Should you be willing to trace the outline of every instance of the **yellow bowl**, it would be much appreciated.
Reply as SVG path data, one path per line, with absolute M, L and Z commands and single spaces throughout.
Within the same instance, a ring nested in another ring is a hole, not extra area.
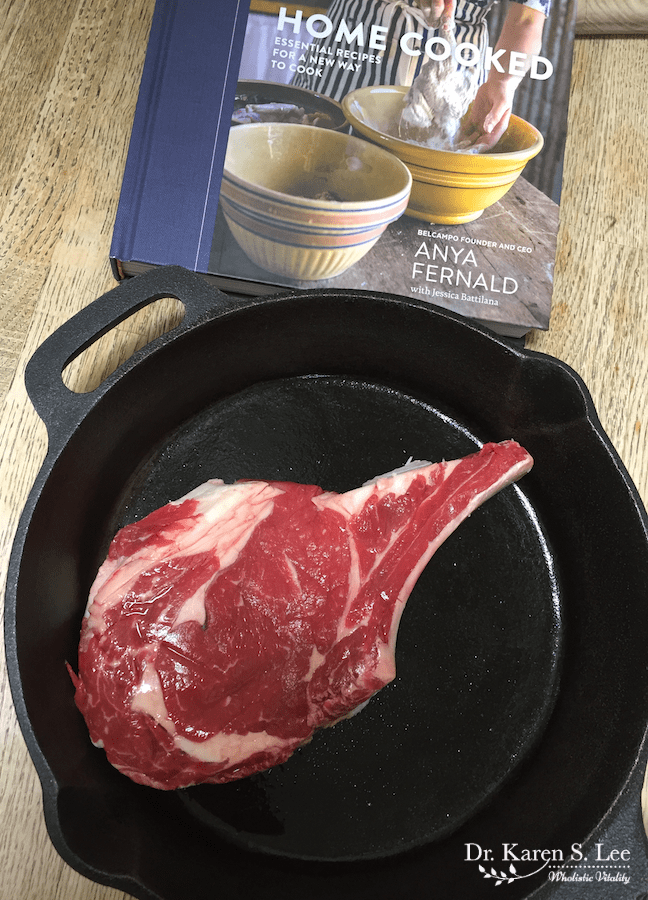
M 270 272 L 299 280 L 321 280 L 340 274 L 364 256 L 376 242 L 389 223 L 402 215 L 408 203 L 412 182 L 409 169 L 391 153 L 362 139 L 331 130 L 296 124 L 269 123 L 240 125 L 230 131 L 220 194 L 221 205 L 230 230 L 245 253 L 255 263 Z
M 519 117 L 511 116 L 509 127 L 494 149 L 489 153 L 477 154 L 436 150 L 401 140 L 389 133 L 395 132 L 408 88 L 403 86 L 374 86 L 353 91 L 343 99 L 342 104 L 346 117 L 355 131 L 392 153 L 407 165 L 413 175 L 413 185 L 406 213 L 415 218 L 438 224 L 459 224 L 475 220 L 488 207 L 499 200 L 516 181 L 528 161 L 537 155 L 543 147 L 543 137 L 535 127 Z

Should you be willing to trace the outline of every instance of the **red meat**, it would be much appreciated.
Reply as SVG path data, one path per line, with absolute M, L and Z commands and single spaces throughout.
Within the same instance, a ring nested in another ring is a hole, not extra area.
M 78 675 L 73 675 L 77 705 L 85 717 L 93 743 L 104 747 L 110 763 L 135 781 L 163 789 L 234 780 L 283 762 L 318 729 L 347 716 L 395 677 L 394 651 L 399 620 L 415 581 L 439 545 L 482 502 L 532 468 L 531 456 L 510 440 L 456 461 L 411 464 L 343 495 L 289 482 L 242 481 L 229 486 L 213 480 L 117 533 L 92 588 L 81 632 Z

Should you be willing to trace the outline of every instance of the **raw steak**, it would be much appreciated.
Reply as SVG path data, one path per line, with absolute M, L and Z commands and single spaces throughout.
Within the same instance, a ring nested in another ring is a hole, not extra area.
M 394 647 L 401 613 L 418 576 L 439 545 L 480 503 L 531 469 L 532 457 L 514 441 L 488 445 L 464 459 L 438 463 L 413 463 L 341 495 L 317 487 L 283 482 L 243 481 L 228 486 L 214 479 L 122 530 L 115 537 L 90 593 L 80 639 L 76 702 L 86 720 L 93 743 L 104 747 L 111 764 L 135 781 L 163 789 L 234 780 L 283 762 L 318 729 L 347 716 L 395 677 Z

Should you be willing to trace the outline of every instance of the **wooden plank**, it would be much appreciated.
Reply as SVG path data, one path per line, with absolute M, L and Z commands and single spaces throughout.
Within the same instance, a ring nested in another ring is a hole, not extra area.
M 488 324 L 504 320 L 514 325 L 544 327 L 548 325 L 552 279 L 551 268 L 555 254 L 558 206 L 521 177 L 501 200 L 485 211 L 480 218 L 468 225 L 436 226 L 405 215 L 389 226 L 371 250 L 348 270 L 333 278 L 311 282 L 286 279 L 286 286 L 302 289 L 329 288 L 375 290 L 393 293 L 397 285 L 401 292 L 434 302 L 439 306 Z M 272 276 L 249 261 L 230 233 L 223 218 L 219 216 L 215 231 L 215 243 L 227 266 L 228 274 L 242 272 L 262 282 Z M 440 265 L 474 281 L 482 272 L 488 286 L 493 285 L 493 290 L 482 288 L 471 289 L 459 276 L 452 276 L 456 285 L 452 289 L 448 276 L 441 281 Z M 520 285 L 510 299 L 506 296 L 503 283 L 505 276 Z M 491 249 L 478 242 L 512 245 L 513 249 Z M 451 235 L 453 239 L 435 238 L 438 234 Z M 484 296 L 493 303 L 484 302 Z M 427 264 L 434 267 L 428 272 Z
M 281 8 L 286 8 L 286 15 L 290 17 L 294 16 L 297 10 L 301 11 L 304 19 L 308 19 L 311 15 L 325 13 L 327 8 L 328 4 L 324 3 L 320 5 L 314 4 L 305 5 L 297 3 L 287 3 L 275 2 L 275 0 L 253 0 L 250 4 L 250 11 L 254 13 L 258 13 L 275 16 L 278 16 Z
M 578 0 L 577 29 L 577 34 L 636 34 L 648 32 L 648 4 L 643 0 Z

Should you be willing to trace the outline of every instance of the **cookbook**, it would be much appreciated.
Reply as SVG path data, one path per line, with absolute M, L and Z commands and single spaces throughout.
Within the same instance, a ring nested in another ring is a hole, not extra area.
M 441 16 L 413 0 L 337 0 L 320 4 L 288 4 L 266 0 L 156 0 L 110 251 L 114 275 L 121 280 L 160 265 L 177 264 L 200 273 L 231 294 L 254 295 L 317 288 L 377 291 L 427 301 L 513 337 L 549 328 L 576 8 L 575 0 L 511 0 L 440 0 Z

